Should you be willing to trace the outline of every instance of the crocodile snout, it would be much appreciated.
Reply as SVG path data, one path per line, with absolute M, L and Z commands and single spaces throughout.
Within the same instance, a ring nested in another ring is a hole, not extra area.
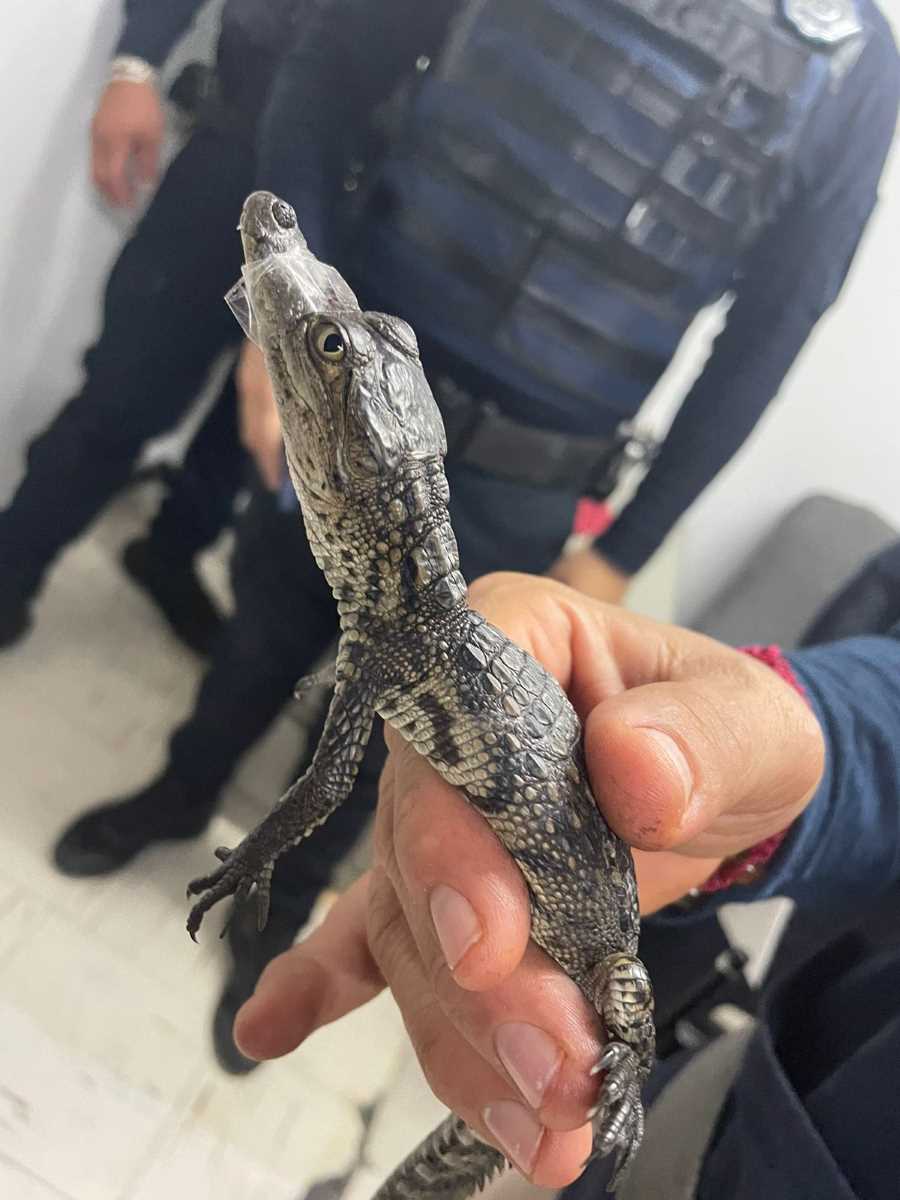
M 244 204 L 239 227 L 245 247 L 245 256 L 249 262 L 264 257 L 270 253 L 282 252 L 303 239 L 298 229 L 296 215 L 292 207 L 285 201 L 267 191 L 258 191 L 251 194 Z

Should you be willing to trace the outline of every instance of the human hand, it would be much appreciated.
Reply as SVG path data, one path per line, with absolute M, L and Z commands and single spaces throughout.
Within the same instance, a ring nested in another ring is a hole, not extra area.
M 630 582 L 630 577 L 613 566 L 592 545 L 561 556 L 547 572 L 548 576 L 596 600 L 618 604 L 622 602 Z
M 91 127 L 92 157 L 92 172 L 95 185 L 110 203 L 117 206 L 133 206 L 137 195 L 136 182 L 151 184 L 158 178 L 160 155 L 165 127 L 165 117 L 157 88 L 153 83 L 117 80 L 108 84 L 101 97 Z
M 253 457 L 262 481 L 269 490 L 276 491 L 284 478 L 285 464 L 282 433 L 274 394 L 262 352 L 253 342 L 245 341 L 236 366 L 236 379 L 239 407 L 239 428 L 241 441 Z
M 249 1057 L 272 1058 L 291 1051 L 312 1032 L 366 1002 L 386 985 L 391 987 L 430 1085 L 438 1096 L 485 1138 L 501 1146 L 538 1185 L 559 1188 L 577 1177 L 591 1147 L 586 1112 L 596 1101 L 596 1081 L 588 1074 L 599 1050 L 595 1015 L 576 986 L 529 939 L 529 904 L 522 876 L 481 817 L 395 734 L 388 731 L 390 753 L 377 812 L 374 868 L 337 902 L 323 925 L 305 941 L 270 964 L 236 1022 L 235 1037 Z M 809 801 L 819 781 L 823 758 L 823 735 L 805 702 L 769 668 L 708 638 L 599 604 L 550 581 L 500 574 L 472 586 L 472 604 L 537 657 L 565 688 L 584 722 L 586 759 L 594 794 L 611 826 L 634 847 L 642 909 L 651 912 L 706 880 L 722 859 L 786 827 Z

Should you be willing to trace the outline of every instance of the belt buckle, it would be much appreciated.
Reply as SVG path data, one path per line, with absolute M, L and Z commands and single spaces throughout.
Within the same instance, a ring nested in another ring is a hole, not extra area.
M 479 400 L 469 397 L 471 407 L 468 417 L 458 431 L 453 443 L 452 452 L 459 460 L 465 461 L 467 454 L 481 434 L 491 427 L 499 424 L 500 408 L 493 400 Z
M 625 471 L 630 467 L 641 465 L 649 467 L 660 451 L 661 442 L 649 434 L 638 430 L 631 422 L 623 422 L 617 429 L 608 454 L 597 465 L 597 473 L 589 482 L 585 494 L 590 498 L 603 501 L 609 498 L 620 482 Z
M 453 425 L 452 430 L 447 431 L 448 457 L 462 458 L 481 428 L 499 415 L 499 406 L 492 400 L 479 401 L 448 376 L 441 376 L 435 381 L 440 407 L 444 408 L 445 428 L 449 417 Z

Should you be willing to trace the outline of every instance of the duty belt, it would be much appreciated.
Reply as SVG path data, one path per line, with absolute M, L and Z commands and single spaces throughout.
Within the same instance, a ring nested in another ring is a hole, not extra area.
M 504 480 L 537 487 L 554 488 L 603 499 L 613 491 L 623 468 L 632 463 L 651 460 L 657 449 L 655 443 L 639 436 L 627 425 L 621 426 L 614 436 L 601 438 L 564 433 L 522 423 L 504 413 L 494 401 L 474 398 L 448 378 L 442 375 L 436 379 L 434 390 L 445 423 L 448 445 L 447 461 L 471 466 Z

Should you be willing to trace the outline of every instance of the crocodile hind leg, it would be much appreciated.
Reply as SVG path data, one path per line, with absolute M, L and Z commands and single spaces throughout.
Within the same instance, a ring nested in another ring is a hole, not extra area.
M 592 1158 L 617 1153 L 617 1162 L 608 1190 L 615 1191 L 626 1175 L 642 1140 L 644 1129 L 644 1115 L 640 1089 L 653 1060 L 655 1037 L 652 990 L 648 974 L 640 960 L 629 954 L 617 953 L 604 960 L 595 971 L 593 985 L 595 1007 L 602 1019 L 607 1037 L 607 1045 L 594 1069 L 594 1073 L 604 1072 L 604 1080 L 599 1102 L 591 1114 L 594 1134 Z

